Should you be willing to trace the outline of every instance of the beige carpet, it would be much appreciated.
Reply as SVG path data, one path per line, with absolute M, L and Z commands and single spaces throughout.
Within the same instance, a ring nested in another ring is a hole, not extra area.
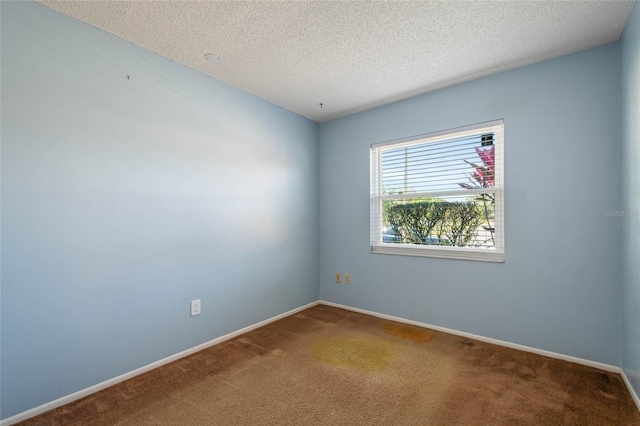
M 253 331 L 24 422 L 30 425 L 442 425 L 640 425 L 640 416 L 619 375 L 583 366 L 429 330 L 400 324 L 360 314 L 320 305 Z

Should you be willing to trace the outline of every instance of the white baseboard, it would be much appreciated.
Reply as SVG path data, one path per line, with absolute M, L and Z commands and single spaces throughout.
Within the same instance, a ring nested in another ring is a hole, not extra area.
M 398 322 L 427 328 L 447 333 L 502 346 L 567 361 L 592 367 L 606 371 L 617 373 L 622 371 L 620 367 L 576 357 L 539 349 L 505 341 L 491 338 L 447 328 L 393 316 L 339 304 L 320 300 L 318 304 L 322 304 L 369 315 Z
M 79 399 L 156 368 L 192 354 L 245 333 L 301 311 L 314 306 L 320 302 L 316 301 L 305 305 L 262 321 L 204 343 L 178 353 L 121 375 L 52 401 L 36 407 L 0 421 L 0 426 L 8 426 L 26 420 L 30 418 Z
M 633 399 L 639 411 L 640 411 L 640 399 L 635 391 L 635 390 L 631 384 L 624 370 L 625 369 L 621 369 L 621 375 L 627 388 Z
M 132 371 L 39 406 L 0 421 L 0 426 L 8 426 L 30 418 L 79 399 L 156 368 L 192 354 L 245 333 L 319 304 L 335 307 L 398 322 L 427 328 L 472 339 L 567 361 L 596 368 L 606 371 L 617 373 L 621 375 L 636 405 L 640 411 L 640 400 L 624 372 L 620 367 L 557 353 L 478 335 L 393 316 L 331 302 L 319 300 L 294 309 L 220 337 L 139 368 Z

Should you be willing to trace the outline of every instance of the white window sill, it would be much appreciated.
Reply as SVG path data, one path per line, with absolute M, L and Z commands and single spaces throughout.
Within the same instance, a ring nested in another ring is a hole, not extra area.
M 371 246 L 371 253 L 376 254 L 384 254 L 414 256 L 442 258 L 504 263 L 504 253 L 493 249 L 438 247 L 414 245 L 384 244 Z

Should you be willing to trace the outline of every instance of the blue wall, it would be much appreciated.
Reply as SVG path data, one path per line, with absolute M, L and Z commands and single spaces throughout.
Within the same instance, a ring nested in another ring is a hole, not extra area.
M 640 193 L 640 6 L 636 3 L 623 34 L 622 45 L 622 208 L 626 215 L 622 217 L 623 245 L 622 317 L 622 365 L 637 394 L 640 394 Z
M 620 160 L 619 127 L 620 109 L 620 45 L 612 44 L 466 83 L 320 125 L 320 297 L 325 300 L 614 365 L 620 365 L 620 306 L 621 252 L 619 219 L 605 216 L 605 210 L 620 209 Z M 369 252 L 369 144 L 504 118 L 505 134 L 505 168 L 506 260 L 504 264 L 375 254 Z M 352 285 L 334 284 L 334 272 L 351 273 Z
M 640 390 L 640 218 L 607 216 L 604 211 L 640 209 L 640 128 L 640 13 L 636 5 L 621 42 L 459 85 L 320 125 L 138 47 L 34 3 L 1 2 L 1 168 L 1 419 L 11 416 L 317 299 L 322 299 L 624 367 L 636 390 Z M 369 250 L 369 144 L 500 118 L 505 118 L 506 256 L 505 264 L 371 254 Z M 203 315 L 188 317 L 189 300 L 202 298 Z M 334 284 L 334 272 L 351 273 L 352 285 Z
M 2 95 L 1 124 L 2 154 L 2 349 L 1 418 L 5 418 L 179 352 L 232 331 L 317 300 L 318 218 L 318 124 L 35 3 L 2 2 Z M 189 318 L 189 300 L 202 299 L 202 315 Z

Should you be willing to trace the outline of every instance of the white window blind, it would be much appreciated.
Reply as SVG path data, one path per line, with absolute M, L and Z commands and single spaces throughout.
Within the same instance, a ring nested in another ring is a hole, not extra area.
M 503 120 L 490 122 L 401 140 L 371 145 L 371 250 L 375 253 L 398 254 L 504 262 Z

